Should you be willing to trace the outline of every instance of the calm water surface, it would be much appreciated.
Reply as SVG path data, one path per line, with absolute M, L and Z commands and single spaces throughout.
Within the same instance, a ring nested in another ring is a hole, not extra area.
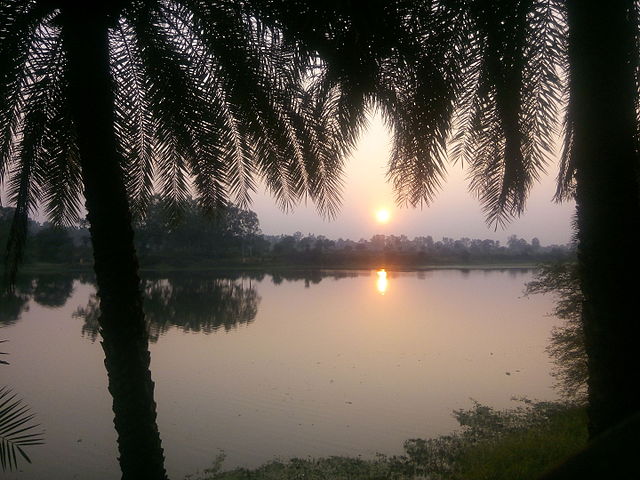
M 551 364 L 544 351 L 554 320 L 545 315 L 552 309 L 551 297 L 522 298 L 523 284 L 531 278 L 531 272 L 514 270 L 443 270 L 423 272 L 304 272 L 275 275 L 236 274 L 225 278 L 209 275 L 146 279 L 146 311 L 150 320 L 152 373 L 156 386 L 158 419 L 169 475 L 173 480 L 207 467 L 221 449 L 226 455 L 225 467 L 256 466 L 275 457 L 394 454 L 401 453 L 404 439 L 440 435 L 456 428 L 451 410 L 472 407 L 472 399 L 500 408 L 514 406 L 512 396 L 553 400 Z M 1 368 L 1 385 L 10 385 L 30 406 L 46 431 L 46 446 L 30 449 L 33 465 L 22 463 L 23 471 L 5 476 L 18 479 L 119 478 L 113 417 L 97 328 L 95 290 L 91 282 L 69 277 L 39 277 L 25 280 L 19 289 L 21 301 L 0 305 L 0 339 L 10 339 L 2 348 L 10 353 L 11 366 Z

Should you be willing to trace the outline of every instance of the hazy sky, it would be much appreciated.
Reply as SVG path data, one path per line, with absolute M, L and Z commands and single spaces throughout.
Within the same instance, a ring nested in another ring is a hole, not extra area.
M 421 209 L 398 208 L 395 204 L 392 188 L 384 179 L 391 145 L 391 136 L 379 117 L 372 117 L 368 130 L 362 134 L 357 148 L 346 162 L 344 179 L 345 183 L 342 209 L 335 220 L 326 220 L 319 215 L 311 202 L 307 205 L 298 205 L 293 212 L 285 213 L 278 208 L 274 199 L 261 187 L 253 196 L 253 202 L 249 207 L 258 214 L 262 231 L 266 234 L 291 234 L 299 231 L 305 234 L 324 235 L 330 239 L 347 238 L 354 240 L 367 239 L 376 234 L 406 235 L 410 238 L 430 235 L 436 240 L 446 237 L 488 238 L 505 241 L 511 233 L 529 240 L 537 235 L 543 245 L 568 243 L 572 235 L 570 224 L 575 207 L 573 201 L 558 205 L 552 201 L 555 187 L 556 164 L 548 165 L 548 174 L 533 189 L 527 203 L 527 210 L 522 217 L 512 222 L 506 229 L 495 231 L 484 223 L 484 215 L 480 208 L 478 200 L 468 192 L 464 172 L 460 166 L 449 166 L 448 180 L 432 205 Z M 391 219 L 386 225 L 375 221 L 375 210 L 385 207 L 391 211 Z M 46 220 L 40 213 L 35 218 L 39 221 Z M 2 191 L 4 202 L 7 191 Z
M 342 237 L 357 240 L 370 237 L 375 234 L 404 234 L 410 237 L 432 235 L 436 241 L 444 236 L 456 238 L 464 237 L 497 239 L 503 241 L 512 233 L 529 241 L 536 235 L 544 245 L 555 243 L 568 243 L 572 235 L 570 225 L 575 206 L 573 202 L 557 204 L 551 200 L 555 191 L 555 176 L 557 172 L 557 164 L 548 165 L 548 174 L 533 189 L 527 203 L 527 210 L 522 217 L 512 222 L 506 229 L 495 231 L 484 223 L 484 216 L 477 199 L 468 192 L 465 173 L 460 166 L 450 166 L 448 180 L 432 205 L 421 209 L 398 208 L 395 204 L 392 188 L 385 180 L 386 165 L 389 157 L 391 138 L 386 128 L 378 117 L 374 117 L 370 123 L 370 127 L 361 137 L 358 147 L 346 164 L 344 199 L 342 208 L 336 220 L 323 220 L 311 203 L 296 207 L 293 212 L 284 213 L 277 207 L 273 198 L 262 189 L 255 194 L 251 207 L 258 215 L 263 234 L 289 234 L 299 231 L 305 234 L 312 233 L 334 239 Z M 374 212 L 379 208 L 391 209 L 391 220 L 383 225 L 376 222 Z

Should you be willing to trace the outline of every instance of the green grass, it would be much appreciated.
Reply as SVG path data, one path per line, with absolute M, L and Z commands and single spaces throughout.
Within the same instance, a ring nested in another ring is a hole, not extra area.
M 522 431 L 510 433 L 493 439 L 480 442 L 462 454 L 458 461 L 459 477 L 468 480 L 523 480 L 536 479 L 548 470 L 585 446 L 587 439 L 586 414 L 584 409 L 574 407 L 554 415 L 548 422 Z
M 412 439 L 405 442 L 405 455 L 391 456 L 379 455 L 373 459 L 339 457 L 275 460 L 254 469 L 239 468 L 222 472 L 223 453 L 216 458 L 211 468 L 187 477 L 191 480 L 290 480 L 296 479 L 325 480 L 523 480 L 534 479 L 585 446 L 587 439 L 586 416 L 584 408 L 554 403 L 525 401 L 523 406 L 510 410 L 498 411 L 476 403 L 473 409 L 453 412 L 462 427 L 460 432 L 431 439 Z

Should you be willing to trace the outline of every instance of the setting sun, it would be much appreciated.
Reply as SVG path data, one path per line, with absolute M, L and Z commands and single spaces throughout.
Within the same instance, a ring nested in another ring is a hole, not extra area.
M 382 209 L 378 209 L 375 213 L 376 220 L 380 223 L 386 223 L 390 220 L 391 216 L 390 212 L 389 210 L 385 208 L 380 208 Z

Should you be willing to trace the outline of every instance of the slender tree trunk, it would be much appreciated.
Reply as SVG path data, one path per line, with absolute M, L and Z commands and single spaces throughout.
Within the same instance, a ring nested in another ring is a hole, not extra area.
M 577 170 L 578 254 L 582 289 L 585 297 L 583 308 L 586 347 L 589 367 L 589 430 L 592 437 L 599 434 L 640 410 L 640 398 L 635 391 L 640 382 L 640 356 L 637 352 L 640 340 L 640 299 L 637 276 L 640 271 L 640 250 L 637 244 L 637 233 L 640 229 L 640 215 L 635 103 L 637 95 L 634 73 L 636 20 L 632 14 L 633 0 L 606 2 L 595 0 L 568 0 L 568 10 L 571 101 L 574 108 L 574 141 Z
M 107 15 L 91 2 L 70 2 L 71 6 L 62 10 L 62 34 L 67 54 L 70 103 L 79 145 L 86 203 L 94 254 L 95 268 L 101 312 L 99 320 L 110 392 L 113 398 L 114 422 L 118 436 L 119 458 L 123 479 L 165 479 L 164 457 L 156 421 L 156 406 L 153 396 L 154 387 L 149 368 L 148 336 L 143 311 L 137 260 L 134 248 L 131 216 L 118 158 L 114 129 L 113 96 L 109 67 Z

